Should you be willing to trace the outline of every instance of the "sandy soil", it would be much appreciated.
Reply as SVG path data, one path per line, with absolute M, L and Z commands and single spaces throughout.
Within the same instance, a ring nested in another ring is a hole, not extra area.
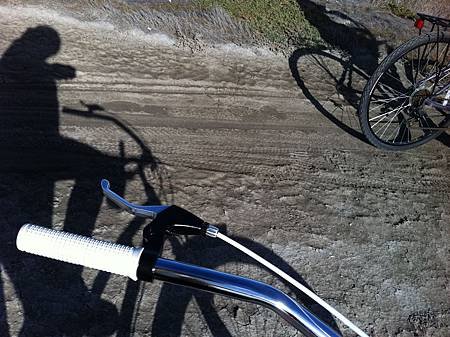
M 214 223 L 221 223 L 223 229 L 311 286 L 315 291 L 373 336 L 448 336 L 450 332 L 449 268 L 449 204 L 448 142 L 445 137 L 408 153 L 385 153 L 362 142 L 349 96 L 336 89 L 334 77 L 339 77 L 345 64 L 336 53 L 299 53 L 290 60 L 274 56 L 263 56 L 228 46 L 195 52 L 187 48 L 173 46 L 170 40 L 133 33 L 117 33 L 112 27 L 86 24 L 41 12 L 0 8 L 1 102 L 0 226 L 1 230 L 0 336 L 296 336 L 300 335 L 268 310 L 233 300 L 158 283 L 142 285 L 120 277 L 50 261 L 16 251 L 14 238 L 22 223 L 30 222 L 128 244 L 139 244 L 144 222 L 117 210 L 102 199 L 99 189 L 99 178 L 108 178 L 115 190 L 138 203 L 176 203 Z M 170 238 L 163 256 L 256 278 L 275 285 L 294 295 L 293 291 L 231 248 L 212 239 Z M 362 87 L 364 78 L 354 73 L 353 90 Z M 45 24 L 52 28 L 37 30 L 24 31 Z

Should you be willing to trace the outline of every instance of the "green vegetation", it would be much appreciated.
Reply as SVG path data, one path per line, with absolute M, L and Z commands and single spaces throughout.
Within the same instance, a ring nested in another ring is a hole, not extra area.
M 393 14 L 399 17 L 410 19 L 414 19 L 415 18 L 415 14 L 413 11 L 403 4 L 390 1 L 392 2 L 387 3 L 387 6 L 391 12 Z
M 248 0 L 244 1 L 228 0 L 194 0 L 201 10 L 208 10 L 215 6 L 219 6 L 225 9 L 231 16 L 241 19 L 248 23 L 253 30 L 272 43 L 279 46 L 292 45 L 307 45 L 316 44 L 321 40 L 318 31 L 307 21 L 295 0 Z

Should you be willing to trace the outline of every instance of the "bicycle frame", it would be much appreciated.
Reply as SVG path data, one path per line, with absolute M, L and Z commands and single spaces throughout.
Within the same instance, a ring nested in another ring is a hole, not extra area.
M 221 272 L 215 270 L 166 259 L 158 258 L 153 269 L 153 275 L 155 279 L 170 283 L 202 290 L 231 297 L 250 302 L 262 305 L 272 310 L 301 332 L 307 337 L 341 337 L 341 335 L 335 331 L 306 309 L 291 298 L 279 290 L 264 283 L 238 276 Z

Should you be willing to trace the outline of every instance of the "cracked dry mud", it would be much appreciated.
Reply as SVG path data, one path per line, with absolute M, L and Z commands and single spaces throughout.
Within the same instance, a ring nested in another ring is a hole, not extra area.
M 304 281 L 321 296 L 374 337 L 450 336 L 449 261 L 449 150 L 443 139 L 406 153 L 386 153 L 372 148 L 319 112 L 297 85 L 284 58 L 253 56 L 213 49 L 196 52 L 152 42 L 142 37 L 120 34 L 110 29 L 1 7 L 0 51 L 1 55 L 28 29 L 44 23 L 57 31 L 62 42 L 59 52 L 46 62 L 75 67 L 76 78 L 57 81 L 58 106 L 52 101 L 57 87 L 29 85 L 24 88 L 4 80 L 1 95 L 9 108 L 0 110 L 1 139 L 0 212 L 1 236 L 0 335 L 9 336 L 301 336 L 295 330 L 264 308 L 226 298 L 157 283 L 143 285 L 115 276 L 39 258 L 16 251 L 14 238 L 22 223 L 31 222 L 137 246 L 144 223 L 102 201 L 98 184 L 101 177 L 109 178 L 113 187 L 134 202 L 176 203 L 212 222 L 225 224 L 227 232 Z M 233 249 L 211 239 L 171 238 L 165 248 L 164 256 L 247 276 L 273 284 L 295 296 L 294 292 Z M 337 94 L 334 83 L 313 56 L 300 57 L 297 67 L 317 104 L 358 134 L 353 108 Z M 58 108 L 60 133 L 46 134 L 39 126 L 46 117 L 45 111 Z M 339 63 L 327 60 L 329 68 L 339 74 Z M 362 79 L 355 79 L 355 86 L 363 85 Z M 340 331 L 352 336 L 341 324 Z M 12 120 L 15 129 L 5 128 Z M 36 96 L 43 103 L 36 107 Z

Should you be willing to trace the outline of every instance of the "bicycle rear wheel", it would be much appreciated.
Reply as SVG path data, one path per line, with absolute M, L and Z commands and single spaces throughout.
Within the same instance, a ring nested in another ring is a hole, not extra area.
M 437 137 L 449 123 L 448 112 L 448 107 L 443 104 L 448 89 L 444 90 L 450 80 L 450 34 L 442 32 L 433 34 L 424 34 L 412 39 L 401 45 L 385 58 L 375 71 L 365 86 L 360 103 L 358 114 L 361 127 L 366 138 L 376 147 L 388 150 L 403 150 L 410 149 L 425 143 Z

